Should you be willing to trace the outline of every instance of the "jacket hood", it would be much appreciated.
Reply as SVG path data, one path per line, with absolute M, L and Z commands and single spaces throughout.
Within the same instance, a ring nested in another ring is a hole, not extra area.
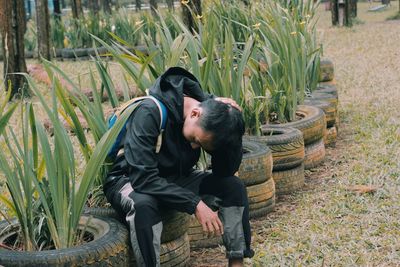
M 168 117 L 172 117 L 176 122 L 183 122 L 183 96 L 186 95 L 195 99 L 201 102 L 205 100 L 206 97 L 203 91 L 199 82 L 193 74 L 182 68 L 178 67 L 172 67 L 165 72 L 156 80 L 154 84 L 149 90 L 150 94 L 158 99 L 165 105 L 168 110 Z

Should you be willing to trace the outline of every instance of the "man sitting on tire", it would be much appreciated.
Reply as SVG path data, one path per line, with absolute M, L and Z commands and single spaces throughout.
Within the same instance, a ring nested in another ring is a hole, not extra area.
M 160 266 L 160 239 L 162 228 L 160 213 L 160 206 L 195 215 L 205 232 L 210 235 L 223 235 L 223 240 L 230 266 L 243 266 L 243 257 L 250 257 L 254 254 L 250 247 L 251 239 L 247 196 L 245 187 L 240 179 L 233 174 L 238 170 L 242 157 L 242 137 L 244 133 L 244 121 L 236 102 L 228 98 L 216 98 L 203 92 L 197 79 L 191 74 L 182 68 L 175 67 L 168 70 L 156 80 L 155 84 L 150 89 L 150 94 L 164 104 L 167 110 L 167 119 L 160 151 L 157 153 L 155 148 L 160 130 L 161 115 L 156 103 L 149 99 L 143 100 L 130 116 L 126 125 L 126 134 L 120 145 L 125 149 L 116 159 L 104 185 L 105 195 L 115 210 L 125 217 L 130 230 L 131 242 L 138 266 Z M 194 168 L 200 156 L 200 147 L 211 155 L 212 171 L 203 172 Z

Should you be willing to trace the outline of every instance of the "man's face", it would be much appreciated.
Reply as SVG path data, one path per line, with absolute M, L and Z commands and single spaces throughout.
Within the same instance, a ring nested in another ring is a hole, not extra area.
M 190 143 L 192 148 L 195 149 L 201 147 L 207 151 L 212 151 L 212 134 L 203 130 L 201 127 L 199 122 L 202 111 L 202 108 L 198 107 L 192 109 L 189 115 L 185 119 L 183 127 L 183 134 L 186 140 Z

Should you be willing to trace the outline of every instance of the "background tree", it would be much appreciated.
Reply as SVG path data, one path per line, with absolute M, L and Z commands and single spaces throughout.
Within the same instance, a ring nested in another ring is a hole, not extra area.
M 352 18 L 356 18 L 357 16 L 357 4 L 358 0 L 350 0 L 350 15 Z
M 111 1 L 109 0 L 101 0 L 103 12 L 107 14 L 111 14 L 112 11 L 111 6 Z
M 99 0 L 89 0 L 88 3 L 88 7 L 92 15 L 93 15 L 97 16 L 99 12 Z
M 22 75 L 16 75 L 12 73 L 27 72 L 24 50 L 24 36 L 26 29 L 26 24 L 24 0 L 0 0 L 0 33 L 2 41 L 2 45 L 4 60 L 3 58 L 4 66 L 4 81 L 7 85 L 10 80 L 11 84 L 11 95 L 14 96 L 20 93 L 24 93 L 24 96 L 29 96 L 25 80 Z
M 135 7 L 136 11 L 140 11 L 141 9 L 141 0 L 135 0 Z
M 82 2 L 81 0 L 71 0 L 71 6 L 73 18 L 78 19 L 78 18 L 83 17 L 83 13 Z
M 37 31 L 38 53 L 38 58 L 42 57 L 50 61 L 50 18 L 48 4 L 48 0 L 36 0 L 36 19 Z
M 197 31 L 197 25 L 196 20 L 202 16 L 201 0 L 190 0 L 188 1 L 181 1 L 182 11 L 183 22 L 186 24 L 191 31 Z
M 166 3 L 169 10 L 172 11 L 174 10 L 174 0 L 166 0 Z
M 150 8 L 153 15 L 156 15 L 156 12 L 158 8 L 158 5 L 157 0 L 149 0 Z
M 60 0 L 53 0 L 54 12 L 54 17 L 56 20 L 60 20 L 62 14 L 61 9 L 61 4 Z

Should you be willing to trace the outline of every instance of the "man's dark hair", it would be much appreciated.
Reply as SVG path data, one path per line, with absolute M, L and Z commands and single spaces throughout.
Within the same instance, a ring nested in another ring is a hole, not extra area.
M 245 131 L 245 126 L 242 114 L 239 110 L 235 108 L 228 104 L 213 99 L 209 99 L 200 103 L 200 107 L 204 110 L 200 119 L 200 127 L 207 132 L 210 132 L 213 136 L 213 141 L 212 143 L 213 149 L 217 149 L 223 146 L 230 145 L 234 145 L 240 142 L 241 145 L 241 139 Z

